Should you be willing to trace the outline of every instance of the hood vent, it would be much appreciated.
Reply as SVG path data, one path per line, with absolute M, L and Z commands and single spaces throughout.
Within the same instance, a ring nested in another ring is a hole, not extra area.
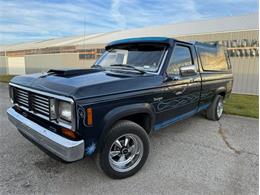
M 73 69 L 65 70 L 61 69 L 63 70 L 55 69 L 51 69 L 47 72 L 49 76 L 50 75 L 54 75 L 64 77 L 79 76 L 79 75 L 88 74 L 99 72 L 102 70 L 96 69 Z

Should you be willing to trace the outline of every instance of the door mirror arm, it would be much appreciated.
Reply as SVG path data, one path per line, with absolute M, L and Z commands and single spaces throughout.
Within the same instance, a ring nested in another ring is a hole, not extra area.
M 164 82 L 175 81 L 179 80 L 180 78 L 180 76 L 174 75 L 171 76 L 167 73 L 165 73 Z
M 174 75 L 171 77 L 173 78 L 171 79 L 175 81 L 180 80 L 180 76 L 176 75 Z
M 173 80 L 174 79 L 170 76 L 169 75 L 167 72 L 165 72 L 163 82 L 168 82 Z

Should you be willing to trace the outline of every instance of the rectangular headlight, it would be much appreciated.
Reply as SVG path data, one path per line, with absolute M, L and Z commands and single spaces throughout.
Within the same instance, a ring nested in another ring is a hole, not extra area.
M 59 116 L 60 118 L 65 120 L 71 122 L 72 118 L 72 107 L 71 103 L 63 101 L 59 101 Z

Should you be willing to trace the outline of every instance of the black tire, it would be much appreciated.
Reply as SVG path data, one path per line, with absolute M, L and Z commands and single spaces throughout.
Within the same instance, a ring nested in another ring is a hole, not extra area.
M 219 102 L 221 102 L 223 106 L 223 96 L 219 95 L 217 95 L 214 99 L 210 106 L 207 110 L 206 113 L 206 117 L 211 120 L 216 121 L 217 121 L 221 118 L 223 111 L 223 109 L 220 115 L 218 115 L 217 109 Z
M 150 144 L 149 138 L 145 130 L 139 125 L 131 121 L 125 120 L 121 120 L 114 125 L 106 137 L 105 142 L 99 153 L 96 154 L 95 159 L 98 166 L 106 175 L 114 179 L 120 179 L 132 176 L 133 175 L 140 170 L 145 163 L 149 154 Z M 121 172 L 118 171 L 113 168 L 110 162 L 110 150 L 115 141 L 117 140 L 124 135 L 132 135 L 137 136 L 139 141 L 141 141 L 143 148 L 142 156 L 137 157 L 140 159 L 136 161 L 136 165 L 131 169 L 129 171 Z

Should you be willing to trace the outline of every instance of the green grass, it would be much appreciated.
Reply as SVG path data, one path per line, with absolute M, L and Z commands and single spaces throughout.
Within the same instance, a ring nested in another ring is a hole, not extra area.
M 224 108 L 224 113 L 229 114 L 244 116 L 249 117 L 258 118 L 259 116 L 259 96 L 253 95 L 245 95 L 235 94 L 231 94 L 230 98 L 226 100 L 226 102 Z
M 17 75 L 10 75 L 0 74 L 0 82 L 4 82 L 7 83 L 15 76 Z

